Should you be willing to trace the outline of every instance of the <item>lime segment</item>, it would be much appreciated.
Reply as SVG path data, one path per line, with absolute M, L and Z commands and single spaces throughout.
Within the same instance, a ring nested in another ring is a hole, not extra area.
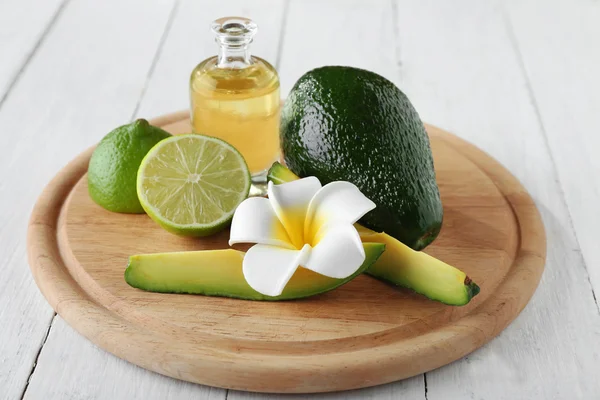
M 153 147 L 143 160 L 138 171 L 137 180 L 137 191 L 140 202 L 147 214 L 165 229 L 174 233 L 189 236 L 206 236 L 225 228 L 230 221 L 236 208 L 248 195 L 251 183 L 249 170 L 243 157 L 233 146 L 219 139 L 202 135 L 190 134 L 174 136 L 159 143 Z

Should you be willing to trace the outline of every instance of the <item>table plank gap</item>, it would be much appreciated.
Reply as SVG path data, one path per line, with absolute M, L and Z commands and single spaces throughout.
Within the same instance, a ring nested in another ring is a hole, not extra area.
M 131 120 L 135 118 L 139 110 L 140 105 L 143 100 L 145 96 L 148 85 L 151 79 L 156 67 L 157 62 L 160 58 L 162 50 L 164 46 L 166 39 L 170 33 L 173 22 L 175 19 L 177 12 L 179 8 L 180 0 L 175 0 L 175 1 L 171 10 L 168 17 L 166 26 L 160 39 L 160 41 L 147 74 L 144 86 L 134 109 L 132 113 Z
M 409 380 L 362 391 L 331 394 L 324 398 L 407 398 L 432 400 L 450 398 L 592 398 L 600 389 L 589 372 L 598 364 L 598 305 L 594 290 L 600 288 L 600 257 L 594 238 L 600 215 L 593 212 L 600 199 L 598 184 L 593 183 L 599 172 L 592 155 L 599 142 L 593 135 L 600 126 L 592 111 L 598 107 L 599 80 L 585 68 L 575 71 L 570 59 L 591 67 L 600 65 L 600 56 L 589 41 L 598 36 L 600 26 L 591 24 L 599 6 L 593 2 L 525 1 L 506 2 L 514 43 L 511 51 L 508 27 L 502 25 L 502 2 L 485 3 L 459 0 L 451 7 L 435 1 L 391 1 L 387 7 L 374 0 L 372 9 L 357 1 L 286 1 L 277 46 L 261 30 L 273 21 L 256 18 L 261 28 L 255 45 L 278 49 L 265 52 L 281 70 L 285 89 L 307 69 L 327 63 L 341 62 L 374 70 L 401 84 L 425 120 L 450 129 L 487 150 L 506 165 L 528 187 L 540 206 L 548 234 L 548 265 L 538 292 L 521 317 L 496 340 L 459 362 Z M 128 392 L 109 391 L 110 399 L 178 393 L 178 398 L 230 398 L 234 399 L 321 398 L 325 396 L 265 396 L 184 384 L 141 370 L 97 349 L 51 313 L 32 283 L 24 259 L 23 231 L 29 210 L 42 185 L 70 158 L 132 115 L 150 117 L 187 106 L 187 75 L 203 55 L 190 56 L 195 37 L 210 38 L 206 22 L 218 17 L 216 11 L 248 11 L 241 1 L 230 6 L 201 3 L 195 7 L 183 0 L 180 8 L 205 15 L 175 16 L 160 52 L 147 51 L 122 63 L 128 72 L 135 61 L 151 68 L 143 82 L 130 72 L 118 82 L 112 73 L 101 75 L 95 84 L 108 86 L 92 100 L 76 88 L 83 80 L 69 80 L 56 71 L 70 69 L 44 48 L 60 49 L 52 38 L 65 16 L 55 16 L 57 23 L 46 27 L 9 85 L 11 95 L 3 94 L 0 101 L 0 125 L 21 135 L 7 145 L 12 155 L 0 160 L 0 218 L 7 223 L 0 230 L 3 241 L 0 251 L 0 266 L 13 289 L 0 284 L 0 317 L 9 324 L 0 334 L 0 385 L 10 399 L 22 392 L 28 398 L 83 398 L 87 394 L 79 390 L 89 384 L 124 382 Z M 70 85 L 45 84 L 44 99 L 31 95 L 41 89 L 35 82 L 43 68 L 37 58 L 43 52 L 50 76 Z M 392 31 L 395 43 L 393 58 L 380 40 Z M 72 71 L 96 66 L 74 57 Z M 32 149 L 43 147 L 44 152 L 33 150 L 35 170 L 21 172 L 30 162 Z M 391 21 L 392 30 L 365 23 Z M 363 38 L 347 39 L 343 34 L 356 29 Z M 140 2 L 140 7 L 167 8 L 155 2 Z M 216 48 L 200 45 L 198 53 L 212 54 Z M 52 384 L 63 387 L 63 392 L 44 392 Z M 77 45 L 80 26 L 69 27 Z M 25 370 L 16 364 L 31 359 L 39 360 L 39 366 L 26 361 Z M 111 60 L 94 59 L 97 64 L 110 68 Z M 65 0 L 56 14 L 68 13 Z M 158 39 L 140 22 L 153 42 Z M 269 10 L 258 10 L 259 16 L 270 16 Z M 50 130 L 55 143 L 41 133 Z M 391 13 L 392 18 L 384 18 L 376 11 Z M 567 141 L 560 137 L 567 131 L 572 133 Z M 334 27 L 322 29 L 331 19 Z M 308 17 L 312 29 L 304 30 Z M 286 19 L 290 8 L 295 18 Z M 89 110 L 101 103 L 100 111 Z M 120 12 L 119 4 L 109 4 Z
M 103 124 L 105 131 L 99 129 L 95 138 L 88 136 L 88 140 L 98 140 L 112 128 L 133 118 L 151 118 L 167 112 L 188 107 L 188 77 L 194 66 L 205 58 L 218 52 L 209 28 L 211 21 L 225 15 L 238 15 L 251 16 L 259 25 L 259 32 L 252 46 L 252 53 L 271 61 L 276 59 L 278 34 L 281 30 L 283 11 L 282 4 L 277 0 L 259 0 L 251 3 L 241 0 L 229 2 L 216 2 L 180 0 L 176 10 L 164 10 L 165 31 L 152 34 L 157 44 L 152 50 L 152 56 L 138 63 L 148 68 L 145 74 L 136 76 L 136 81 L 141 82 L 136 102 L 121 105 L 121 120 L 112 122 L 113 126 Z M 53 325 L 60 325 L 60 330 L 50 336 L 40 356 L 40 364 L 32 380 L 27 398 L 61 399 L 73 392 L 76 398 L 88 396 L 95 399 L 140 398 L 163 398 L 221 400 L 227 396 L 227 390 L 182 382 L 146 371 L 98 349 L 68 326 L 59 316 Z M 106 84 L 119 85 L 127 82 L 114 75 Z M 58 371 L 50 369 L 59 357 L 64 369 Z M 47 387 L 52 382 L 60 382 L 62 389 Z M 90 382 L 88 390 L 77 382 Z M 107 382 L 105 391 L 96 382 Z M 45 390 L 53 390 L 51 395 L 41 396 Z M 120 386 L 122 391 L 113 391 Z M 62 160 L 67 161 L 72 155 Z
M 0 268 L 3 272 L 4 284 L 0 283 L 0 318 L 3 322 L 3 328 L 0 332 L 0 385 L 4 395 L 14 399 L 22 395 L 29 380 L 41 347 L 45 341 L 54 314 L 34 287 L 24 260 L 25 247 L 23 242 L 26 216 L 22 221 L 13 217 L 20 214 L 10 210 L 12 218 L 4 218 L 1 212 L 4 230 L 11 232 L 12 237 L 1 242 L 0 249 Z M 18 2 L 4 2 L 0 4 L 0 57 L 0 112 L 18 83 L 62 13 L 69 0 L 51 0 L 40 3 L 30 4 L 25 0 Z M 13 143 L 18 142 L 18 135 L 13 135 L 11 140 L 5 141 L 5 151 L 10 154 Z M 9 180 L 0 172 L 0 194 L 4 191 Z M 12 196 L 3 194 L 0 203 L 5 206 L 6 198 Z M 0 165 L 5 169 L 7 157 L 3 157 Z M 18 264 L 19 270 L 12 268 Z M 3 124 L 3 130 L 9 131 Z M 34 294 L 27 296 L 23 293 Z
M 25 243 L 27 220 L 34 202 L 43 187 L 57 171 L 75 155 L 99 139 L 111 129 L 129 118 L 143 87 L 144 68 L 149 66 L 172 1 L 157 1 L 151 8 L 146 1 L 134 0 L 128 2 L 108 1 L 100 3 L 86 0 L 66 3 L 13 87 L 0 110 L 0 124 L 4 132 L 11 132 L 11 140 L 5 141 L 6 157 L 0 158 L 0 238 L 0 266 L 4 279 L 0 281 L 0 319 L 4 322 L 0 334 L 0 385 L 6 398 L 21 398 L 34 362 L 49 326 L 50 333 L 41 351 L 26 392 L 28 398 L 49 398 L 44 393 L 44 385 L 60 387 L 63 383 L 56 379 L 60 360 L 48 359 L 45 350 L 56 338 L 51 320 L 53 313 L 34 283 L 27 265 Z M 111 29 L 104 29 L 106 20 L 112 20 Z M 68 355 L 70 342 L 65 342 L 64 350 Z M 61 393 L 56 398 L 65 398 L 69 393 Z M 130 29 L 132 20 L 136 20 L 135 29 Z M 124 38 L 136 44 L 131 46 Z M 27 43 L 19 38 L 22 45 Z
M 394 383 L 369 388 L 346 391 L 328 393 L 310 394 L 268 394 L 244 392 L 230 390 L 228 400 L 311 400 L 315 399 L 322 400 L 396 400 L 400 399 L 405 400 L 427 400 L 424 394 L 423 380 L 423 374 Z
M 57 314 L 53 312 L 53 316 L 51 320 L 47 330 L 44 336 L 41 344 L 37 353 L 34 361 L 29 375 L 26 382 L 22 393 L 20 397 L 22 399 L 24 398 L 27 392 L 32 377 L 35 372 L 38 362 L 41 353 L 43 348 L 46 343 L 48 338 L 56 316 Z
M 27 4 L 20 3 L 18 8 L 15 3 L 3 2 L 0 6 L 0 37 L 11 38 L 2 42 L 3 47 L 0 51 L 3 61 L 0 67 L 0 109 L 17 81 L 31 60 L 46 36 L 62 12 L 69 0 L 57 0 L 36 4 L 33 10 L 28 9 Z M 28 10 L 23 15 L 18 14 L 26 9 Z M 41 26 L 41 30 L 35 29 L 36 25 Z M 23 26 L 32 27 L 28 31 Z
M 239 0 L 224 2 L 193 2 L 183 0 L 159 58 L 156 64 L 153 76 L 135 117 L 148 119 L 171 112 L 189 108 L 189 77 L 194 67 L 206 58 L 217 54 L 218 47 L 209 28 L 212 21 L 222 16 L 239 15 L 250 17 L 258 24 L 258 31 L 250 48 L 251 53 L 273 63 L 277 59 L 278 45 L 284 13 L 283 9 L 284 3 L 277 0 L 258 0 L 250 3 Z
M 279 39 L 277 47 L 277 53 L 274 65 L 278 71 L 281 61 L 281 57 L 283 52 L 283 48 L 285 41 L 285 31 L 287 24 L 287 20 L 288 20 L 290 0 L 284 0 L 284 4 L 282 12 L 282 16 L 281 27 L 279 33 Z
M 330 0 L 325 2 L 317 0 L 291 0 L 289 6 L 289 17 L 283 36 L 286 44 L 282 47 L 281 60 L 278 69 L 282 85 L 282 97 L 286 97 L 296 80 L 304 73 L 313 68 L 325 65 L 350 65 L 369 69 L 379 73 L 396 82 L 400 73 L 399 66 L 393 53 L 396 47 L 394 29 L 394 1 L 384 0 L 377 0 L 366 3 L 359 0 Z M 410 400 L 423 400 L 425 391 L 423 374 L 418 376 L 390 384 L 352 391 L 312 395 L 277 395 L 229 391 L 229 400 L 283 400 L 310 399 L 343 400 L 361 399 L 394 400 L 400 398 Z M 305 29 L 308 20 L 312 29 Z
M 45 399 L 92 399 L 96 400 L 123 399 L 131 400 L 162 399 L 186 399 L 225 400 L 225 390 L 216 388 L 204 387 L 153 373 L 110 355 L 106 355 L 105 351 L 91 344 L 83 337 L 69 326 L 61 317 L 57 315 L 46 346 L 42 350 L 40 360 L 53 360 L 55 363 L 44 362 L 39 369 L 39 373 L 47 377 L 49 367 L 57 370 L 50 373 L 54 379 L 31 388 L 23 398 L 28 400 Z M 85 375 L 85 379 L 73 379 L 73 368 L 77 368 L 80 377 Z M 107 362 L 89 362 L 100 357 L 105 358 Z M 55 361 L 61 361 L 61 368 L 57 369 Z M 33 380 L 39 381 L 37 368 Z M 65 349 L 65 343 L 70 343 L 70 350 Z M 70 364 L 71 368 L 63 368 Z
M 524 77 L 527 93 L 529 97 L 535 117 L 539 126 L 545 149 L 551 162 L 553 174 L 557 177 L 556 179 L 559 192 L 567 213 L 569 225 L 574 234 L 574 238 L 578 249 L 581 251 L 580 243 L 577 230 L 576 230 L 571 211 L 566 199 L 566 193 L 564 187 L 552 149 L 550 144 L 546 127 L 540 111 L 540 108 L 534 92 L 530 77 L 525 66 L 523 55 L 519 45 L 511 22 L 505 7 L 502 7 L 502 14 L 508 36 L 510 42 L 516 57 L 517 63 Z M 590 270 L 584 257 L 582 257 L 582 262 L 593 298 L 598 312 L 600 315 L 600 310 L 590 275 Z
M 543 126 L 549 153 L 553 159 L 570 218 L 569 222 L 576 235 L 577 247 L 582 253 L 596 306 L 599 311 L 596 295 L 600 290 L 600 255 L 597 244 L 597 227 L 600 223 L 600 215 L 597 211 L 597 206 L 600 202 L 600 165 L 597 161 L 597 150 L 600 146 L 600 139 L 597 134 L 600 127 L 600 119 L 597 112 L 600 107 L 600 76 L 596 73 L 600 68 L 600 49 L 597 45 L 597 39 L 600 35 L 600 3 L 593 1 L 570 2 L 559 0 L 547 1 L 527 0 L 523 1 L 508 1 L 504 4 L 521 55 L 522 67 L 529 81 L 530 89 L 535 96 L 540 122 Z
M 517 319 L 494 340 L 468 356 L 450 365 L 427 373 L 427 399 L 432 400 L 454 398 L 518 399 L 525 398 L 592 398 L 600 387 L 587 371 L 595 369 L 599 355 L 598 336 L 600 320 L 588 283 L 587 275 L 560 187 L 557 183 L 557 176 L 527 89 L 526 80 L 510 41 L 502 13 L 502 1 L 482 2 L 474 0 L 458 0 L 448 4 L 436 1 L 398 0 L 398 12 L 403 61 L 402 88 L 408 95 L 424 120 L 449 130 L 479 146 L 504 164 L 524 185 L 535 199 L 545 224 L 548 242 L 547 263 L 540 285 L 532 300 Z

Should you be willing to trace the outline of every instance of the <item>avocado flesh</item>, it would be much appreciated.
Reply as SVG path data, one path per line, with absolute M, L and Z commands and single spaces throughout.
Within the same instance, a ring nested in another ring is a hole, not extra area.
M 368 274 L 396 285 L 408 288 L 431 299 L 450 305 L 460 306 L 468 303 L 481 289 L 463 272 L 423 252 L 414 251 L 407 246 L 384 233 L 379 233 L 363 228 L 358 230 L 362 240 L 370 242 L 375 241 L 386 244 L 386 250 L 379 260 L 368 269 Z
M 267 176 L 267 181 L 272 181 L 275 185 L 283 183 L 289 182 L 300 179 L 300 178 L 289 169 L 285 166 L 278 162 L 274 162 L 268 171 Z
M 296 82 L 282 109 L 280 131 L 282 147 L 287 167 L 299 176 L 315 176 L 324 184 L 339 180 L 350 181 L 378 206 L 362 218 L 360 224 L 379 232 L 384 231 L 415 250 L 423 249 L 437 237 L 442 225 L 443 210 L 437 185 L 428 135 L 416 111 L 406 96 L 390 81 L 372 72 L 351 67 L 327 66 L 309 71 Z
M 384 254 L 368 269 L 366 273 L 389 283 L 411 289 L 431 299 L 450 305 L 458 306 L 467 304 L 471 299 L 479 293 L 480 289 L 465 273 L 425 253 L 413 250 L 388 234 L 375 232 L 356 223 L 357 230 L 363 242 L 373 242 L 384 243 L 386 246 Z M 268 173 L 268 178 L 275 184 L 301 179 L 284 166 L 275 162 Z
M 163 293 L 177 293 L 198 294 L 252 300 L 287 300 L 303 298 L 330 291 L 348 282 L 362 273 L 377 260 L 384 251 L 385 245 L 377 243 L 363 243 L 366 256 L 364 263 L 352 276 L 342 279 L 330 278 L 301 267 L 297 270 L 280 295 L 275 297 L 263 295 L 249 286 L 242 272 L 242 264 L 245 253 L 234 249 L 148 254 L 131 256 L 125 274 L 125 280 L 130 286 L 144 290 Z

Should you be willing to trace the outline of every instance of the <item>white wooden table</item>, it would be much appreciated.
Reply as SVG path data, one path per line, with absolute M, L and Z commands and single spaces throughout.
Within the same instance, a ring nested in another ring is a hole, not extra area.
M 529 190 L 541 210 L 548 237 L 547 265 L 538 291 L 521 315 L 495 340 L 460 361 L 418 377 L 380 387 L 313 397 L 332 399 L 600 399 L 600 312 L 594 291 L 600 293 L 600 4 L 593 0 L 363 0 L 255 0 L 251 1 L 147 0 L 0 0 L 0 253 L 0 399 L 275 399 L 288 397 L 252 394 L 189 384 L 148 372 L 100 350 L 70 328 L 47 304 L 32 279 L 26 260 L 26 227 L 29 214 L 40 190 L 62 166 L 113 128 L 139 116 L 147 118 L 188 107 L 187 76 L 196 63 L 217 51 L 207 27 L 210 21 L 224 15 L 248 15 L 260 24 L 253 52 L 273 62 L 279 69 L 284 97 L 299 76 L 313 67 L 330 64 L 352 65 L 376 71 L 398 84 L 410 97 L 424 120 L 458 134 L 489 152 L 511 170 Z

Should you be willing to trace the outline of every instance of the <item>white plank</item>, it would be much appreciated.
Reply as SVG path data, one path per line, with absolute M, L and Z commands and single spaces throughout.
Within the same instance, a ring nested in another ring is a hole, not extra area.
M 72 331 L 58 316 L 40 356 L 39 362 L 28 390 L 28 398 L 37 399 L 91 398 L 96 399 L 146 399 L 151 398 L 202 399 L 213 400 L 226 398 L 226 390 L 184 383 L 148 372 L 122 361 L 106 352 L 95 348 L 92 344 Z M 264 0 L 248 3 L 241 0 L 230 2 L 182 0 L 177 5 L 161 48 L 157 50 L 157 60 L 149 73 L 150 61 L 138 62 L 144 66 L 135 73 L 138 80 L 150 75 L 146 83 L 136 116 L 149 118 L 188 107 L 188 76 L 197 63 L 216 52 L 216 46 L 208 28 L 211 21 L 224 15 L 241 15 L 253 17 L 259 24 L 260 31 L 254 46 L 257 54 L 274 62 L 277 57 L 278 41 L 284 9 L 283 4 L 276 0 Z M 121 122 L 114 122 L 114 126 L 126 122 L 136 108 L 135 101 L 123 106 L 124 115 Z M 61 365 L 59 370 L 54 367 L 59 360 Z M 170 10 L 162 10 L 166 18 Z
M 397 81 L 398 69 L 396 62 L 395 32 L 392 8 L 392 2 L 384 0 L 369 1 L 355 0 L 334 0 L 324 1 L 312 0 L 302 1 L 292 0 L 290 4 L 289 15 L 284 35 L 280 68 L 282 95 L 286 95 L 298 78 L 311 69 L 326 65 L 349 65 L 374 71 L 393 81 Z
M 49 0 L 42 2 L 35 0 L 21 0 L 17 1 L 6 1 L 0 2 L 0 61 L 0 107 L 8 90 L 15 80 L 39 45 L 46 33 L 51 28 L 59 14 L 64 0 Z
M 289 7 L 289 13 L 285 30 L 279 72 L 284 96 L 288 93 L 294 83 L 304 72 L 319 66 L 331 64 L 356 66 L 373 70 L 391 79 L 397 78 L 398 68 L 395 59 L 393 8 L 391 2 L 383 0 L 365 2 L 338 0 L 324 2 L 315 0 L 301 1 L 292 0 Z M 310 398 L 329 399 L 394 399 L 421 400 L 425 398 L 424 379 L 421 375 L 404 381 L 382 386 L 353 391 L 328 394 L 288 396 L 264 395 L 230 391 L 228 400 L 281 399 L 306 399 Z
M 81 0 L 68 3 L 0 109 L 0 129 L 5 155 L 0 158 L 0 268 L 2 274 L 0 281 L 0 378 L 1 398 L 20 398 L 53 314 L 35 285 L 27 266 L 25 237 L 28 217 L 35 200 L 43 187 L 60 167 L 115 126 L 129 120 L 144 85 L 147 72 L 172 5 L 172 1 L 105 1 Z M 36 375 L 28 388 L 32 391 L 45 380 L 52 382 L 61 360 L 50 360 L 47 376 Z M 46 398 L 37 391 L 39 398 Z M 130 28 L 135 20 L 135 29 Z
M 541 1 L 529 0 L 525 1 L 509 1 L 507 5 L 511 28 L 536 100 L 539 113 L 553 158 L 557 166 L 559 178 L 575 228 L 577 236 L 596 294 L 600 296 L 600 253 L 597 240 L 597 227 L 600 223 L 600 214 L 597 208 L 600 203 L 600 162 L 596 153 L 600 146 L 600 48 L 600 3 L 595 1 L 582 1 L 572 2 L 564 0 Z
M 104 400 L 125 399 L 129 400 L 166 399 L 190 399 L 221 400 L 225 399 L 225 390 L 202 387 L 149 372 L 116 357 L 108 356 L 105 351 L 92 345 L 58 316 L 52 326 L 46 345 L 43 347 L 40 357 L 40 362 L 24 399 L 51 399 L 62 400 L 71 399 L 75 400 L 84 399 Z
M 599 356 L 600 321 L 586 273 L 551 159 L 527 89 L 527 82 L 512 45 L 500 2 L 461 0 L 451 2 L 400 0 L 398 8 L 403 87 L 425 120 L 455 132 L 488 151 L 512 171 L 532 194 L 540 209 L 546 227 L 548 242 L 547 265 L 539 288 L 522 315 L 495 340 L 463 360 L 427 374 L 429 400 L 456 398 L 514 399 L 596 398 L 600 388 L 600 383 L 591 371 L 597 371 Z
M 201 1 L 183 0 L 178 8 L 174 22 L 167 37 L 138 113 L 139 117 L 149 118 L 162 114 L 189 108 L 189 79 L 192 69 L 203 60 L 217 53 L 218 48 L 213 35 L 209 28 L 212 21 L 222 16 L 239 15 L 251 18 L 258 24 L 259 29 L 251 48 L 252 54 L 263 58 L 276 65 L 284 7 L 284 2 L 280 0 L 255 0 L 250 2 L 241 0 L 230 1 L 210 0 Z

